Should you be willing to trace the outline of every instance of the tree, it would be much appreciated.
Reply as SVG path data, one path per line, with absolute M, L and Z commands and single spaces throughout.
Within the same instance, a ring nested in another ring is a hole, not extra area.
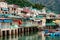
M 40 4 L 36 4 L 32 7 L 34 8 L 41 9 L 43 9 L 43 7 L 46 7 Z

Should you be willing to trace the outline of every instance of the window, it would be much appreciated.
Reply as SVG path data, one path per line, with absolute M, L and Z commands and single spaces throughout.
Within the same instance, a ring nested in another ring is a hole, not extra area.
M 26 13 L 28 12 L 21 11 L 21 13 Z
M 12 23 L 9 24 L 12 25 Z
M 13 11 L 13 8 L 12 9 Z
M 2 8 L 1 9 L 2 11 Z
M 7 12 L 4 13 L 7 14 Z
M 10 10 L 8 7 L 8 12 Z
M 16 8 L 12 8 L 12 10 L 16 10 Z
M 53 19 L 46 19 L 46 23 L 50 23 L 53 22 Z
M 3 12 L 2 12 L 3 14 L 5 13 Z
M 2 29 L 9 28 L 10 24 L 11 23 L 2 23 L 0 24 L 1 28 Z
M 12 15 L 15 15 L 13 12 Z
M 16 8 L 13 9 L 16 10 Z
M 16 15 L 15 13 L 14 16 Z

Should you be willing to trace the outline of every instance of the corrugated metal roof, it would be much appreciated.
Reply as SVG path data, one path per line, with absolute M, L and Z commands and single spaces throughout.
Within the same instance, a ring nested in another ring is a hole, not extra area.
M 8 8 L 2 8 L 3 11 L 8 11 Z

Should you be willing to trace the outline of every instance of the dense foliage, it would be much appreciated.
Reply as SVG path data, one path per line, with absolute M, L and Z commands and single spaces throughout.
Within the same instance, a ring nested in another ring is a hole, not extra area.
M 44 7 L 46 7 L 50 10 L 56 12 L 54 13 L 60 14 L 60 0 L 30 0 L 28 1 L 32 3 L 36 3 L 41 4 L 46 6 Z
M 38 4 L 34 4 L 34 5 L 26 0 L 7 0 L 5 1 L 9 4 L 15 4 L 20 6 L 21 7 L 25 7 L 25 6 L 29 7 L 32 6 L 34 8 L 41 9 L 45 6 Z

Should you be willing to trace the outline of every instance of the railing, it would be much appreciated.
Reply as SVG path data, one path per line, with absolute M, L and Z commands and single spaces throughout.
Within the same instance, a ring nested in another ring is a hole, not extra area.
M 7 26 L 3 25 L 1 27 L 0 25 L 0 29 L 14 29 L 18 28 L 18 25 L 11 25 L 9 26 L 5 25 Z
M 19 26 L 30 27 L 38 26 L 39 25 L 35 22 L 26 22 L 21 25 Z

